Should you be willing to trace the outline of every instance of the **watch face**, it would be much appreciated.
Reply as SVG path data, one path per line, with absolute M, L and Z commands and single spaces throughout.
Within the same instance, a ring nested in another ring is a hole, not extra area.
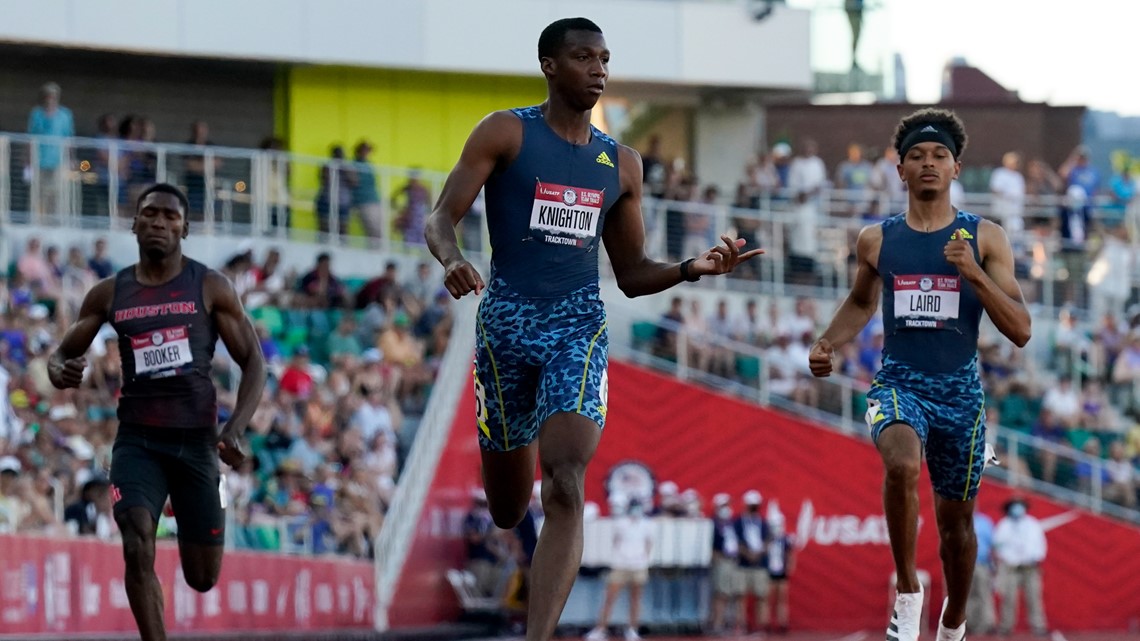
M 607 497 L 620 496 L 627 500 L 636 499 L 646 505 L 651 505 L 656 489 L 656 480 L 648 467 L 639 461 L 625 461 L 615 465 L 608 473 L 605 482 Z

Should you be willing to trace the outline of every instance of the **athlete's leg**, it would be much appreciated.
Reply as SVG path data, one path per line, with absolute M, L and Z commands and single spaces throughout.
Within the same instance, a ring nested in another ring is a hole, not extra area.
M 550 416 L 541 427 L 539 459 L 542 471 L 542 501 L 545 519 L 532 562 L 532 581 L 529 604 L 527 641 L 547 641 L 552 637 L 581 562 L 583 539 L 584 478 L 586 467 L 593 456 L 601 436 L 601 430 L 596 422 L 577 413 L 559 412 Z M 527 484 L 519 491 L 528 496 L 532 485 Z
M 154 569 L 155 559 L 155 547 L 157 523 L 146 507 L 132 507 L 116 513 L 116 521 L 119 527 L 122 539 L 125 565 L 125 586 L 130 606 L 138 627 L 142 641 L 166 641 L 166 635 L 163 618 L 164 602 L 162 588 Z
M 221 569 L 224 549 L 224 545 L 209 545 L 185 541 L 179 539 L 179 549 L 183 571 L 187 585 L 199 592 L 207 592 L 216 585 Z
M 170 485 L 170 501 L 179 524 L 178 537 L 181 564 L 186 584 L 198 592 L 207 592 L 216 585 L 221 570 L 224 547 L 225 511 L 219 462 L 214 443 L 213 430 L 185 430 L 181 435 L 183 443 L 176 456 L 165 458 L 163 462 Z
M 499 528 L 509 530 L 518 525 L 524 517 L 532 494 L 538 449 L 537 441 L 525 446 L 507 451 L 496 451 L 482 450 L 482 475 L 490 511 L 495 524 Z
M 922 444 L 916 432 L 909 424 L 895 423 L 882 430 L 876 443 L 885 467 L 883 500 L 891 547 L 897 574 L 897 588 L 899 593 L 917 593 L 920 588 L 916 571 L 916 546 L 919 505 L 918 484 L 922 459 Z
M 974 499 L 963 501 L 946 499 L 935 493 L 934 500 L 937 524 L 940 537 L 940 553 L 949 601 L 942 619 L 943 626 L 953 630 L 963 623 L 977 555 L 977 543 L 973 525 Z

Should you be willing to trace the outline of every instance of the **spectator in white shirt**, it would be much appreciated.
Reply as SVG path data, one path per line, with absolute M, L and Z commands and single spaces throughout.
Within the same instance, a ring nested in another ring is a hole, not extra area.
M 1110 483 L 1104 488 L 1104 495 L 1106 499 L 1128 507 L 1135 508 L 1137 503 L 1136 480 L 1136 473 L 1132 463 L 1127 457 L 1124 442 L 1119 439 L 1111 443 L 1109 450 L 1109 460 L 1105 463 Z
M 732 324 L 731 334 L 733 339 L 739 342 L 756 346 L 762 346 L 764 341 L 764 321 L 760 318 L 756 299 L 749 299 L 746 303 L 745 311 L 741 314 L 736 316 Z
M 717 303 L 716 310 L 709 318 L 707 322 L 708 334 L 714 340 L 709 344 L 710 354 L 709 373 L 731 379 L 734 373 L 735 363 L 735 352 L 727 343 L 732 337 L 732 325 L 729 317 L 727 300 L 721 298 Z
M 1006 516 L 999 521 L 993 539 L 995 554 L 999 563 L 998 576 L 998 590 L 1002 600 L 999 632 L 1009 635 L 1017 619 L 1018 595 L 1020 591 L 1024 595 L 1030 626 L 1035 634 L 1042 635 L 1048 632 L 1043 604 L 1040 566 L 1046 555 L 1047 547 L 1044 530 L 1037 519 L 1027 514 L 1027 503 L 1024 498 L 1014 497 L 1006 502 L 1004 508 Z
M 1042 403 L 1043 408 L 1050 410 L 1057 421 L 1067 427 L 1075 427 L 1079 422 L 1081 414 L 1081 402 L 1079 394 L 1072 384 L 1071 376 L 1063 373 L 1058 379 L 1057 384 L 1049 389 L 1044 396 Z
M 1003 155 L 1002 166 L 995 169 L 991 174 L 989 187 L 992 195 L 991 212 L 1006 229 L 1008 234 L 1013 238 L 1024 229 L 1023 217 L 1026 192 L 1025 179 L 1021 172 L 1021 157 L 1018 153 L 1010 151 Z
M 790 241 L 791 271 L 795 282 L 814 283 L 815 263 L 818 252 L 818 233 L 819 220 L 823 213 L 822 193 L 827 183 L 827 171 L 823 161 L 818 156 L 818 144 L 813 140 L 808 139 L 803 142 L 799 155 L 792 160 L 789 170 L 787 187 L 795 203 L 793 210 L 795 221 L 791 234 L 785 235 Z
M 596 627 L 587 634 L 586 641 L 604 641 L 607 637 L 607 627 L 614 602 L 622 589 L 628 586 L 629 594 L 629 624 L 624 635 L 625 641 L 640 641 L 638 631 L 642 589 L 648 581 L 650 561 L 656 532 L 654 523 L 645 517 L 643 503 L 635 498 L 629 501 L 624 515 L 615 512 L 613 523 L 613 548 L 604 603 Z M 622 501 L 617 501 L 616 507 L 620 510 Z

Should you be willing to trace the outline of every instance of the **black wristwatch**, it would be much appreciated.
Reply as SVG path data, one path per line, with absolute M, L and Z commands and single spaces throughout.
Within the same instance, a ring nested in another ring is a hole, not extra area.
M 695 282 L 700 280 L 700 276 L 698 275 L 694 277 L 690 273 L 689 268 L 690 264 L 696 260 L 695 258 L 690 258 L 680 263 L 680 272 L 683 280 L 687 282 Z

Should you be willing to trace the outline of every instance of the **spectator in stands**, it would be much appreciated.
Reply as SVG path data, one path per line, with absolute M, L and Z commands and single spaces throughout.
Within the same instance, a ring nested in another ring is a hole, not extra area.
M 992 519 L 981 511 L 975 511 L 973 518 L 974 528 L 977 541 L 977 558 L 968 599 L 966 618 L 969 634 L 974 635 L 986 635 L 991 632 L 996 622 L 996 616 L 994 598 L 994 571 L 995 561 L 993 551 L 994 523 Z
M 327 337 L 327 351 L 330 361 L 336 365 L 343 365 L 344 357 L 360 357 L 363 353 L 363 349 L 357 338 L 357 330 L 355 318 L 351 313 L 345 313 L 341 318 L 334 332 Z
M 465 519 L 463 528 L 467 551 L 467 560 L 466 569 L 475 577 L 475 590 L 483 596 L 494 596 L 503 578 L 499 555 L 495 550 L 493 535 L 494 526 L 488 506 L 486 495 L 482 488 L 477 488 L 472 491 L 472 507 Z
M 1132 283 L 1130 278 L 1120 276 L 1126 274 L 1132 274 L 1136 260 L 1135 251 L 1129 240 L 1127 228 L 1121 223 L 1108 225 L 1101 236 L 1102 245 L 1086 276 L 1089 287 L 1089 312 L 1091 317 L 1099 317 L 1105 314 L 1118 315 L 1123 313 L 1125 305 L 1132 293 Z
M 391 391 L 387 386 L 379 385 L 362 385 L 359 390 L 362 401 L 352 416 L 351 423 L 356 426 L 365 442 L 372 443 L 377 435 L 383 433 L 394 439 L 402 422 L 402 413 Z
M 726 633 L 726 611 L 730 610 L 738 633 L 743 631 L 744 620 L 743 609 L 740 597 L 742 590 L 742 577 L 738 565 L 740 550 L 740 542 L 736 532 L 731 504 L 731 496 L 721 492 L 713 497 L 714 512 L 713 523 L 713 545 L 712 565 L 710 571 L 710 581 L 713 594 L 710 627 L 712 634 Z
M 1071 184 L 1067 189 L 1062 205 L 1058 210 L 1061 239 L 1060 252 L 1066 274 L 1061 279 L 1066 283 L 1065 292 L 1065 301 L 1080 307 L 1085 307 L 1084 273 L 1086 274 L 1088 261 L 1087 246 L 1092 230 L 1092 208 L 1091 197 L 1082 184 Z
M 678 493 L 679 489 L 675 482 L 666 480 L 662 482 L 658 487 L 658 500 L 656 508 L 653 512 L 653 516 L 669 518 L 679 518 L 684 516 L 684 508 L 679 499 Z
M 0 456 L 0 534 L 11 534 L 16 532 L 19 526 L 20 518 L 23 511 L 23 506 L 16 494 L 16 484 L 21 475 L 22 464 L 15 456 Z
M 383 273 L 368 281 L 359 289 L 356 295 L 354 309 L 361 310 L 375 304 L 383 307 L 390 298 L 397 303 L 402 297 L 403 292 L 398 279 L 398 264 L 394 261 L 387 261 Z
M 422 181 L 419 168 L 413 168 L 409 173 L 407 182 L 392 195 L 391 202 L 393 210 L 398 212 L 395 222 L 396 229 L 400 231 L 405 243 L 413 245 L 425 245 L 424 234 L 427 217 L 431 210 L 431 194 L 427 187 Z
M 304 296 L 303 301 L 308 307 L 325 309 L 330 308 L 340 308 L 345 305 L 347 298 L 346 289 L 341 280 L 332 273 L 331 266 L 331 257 L 329 253 L 323 252 L 318 255 L 314 269 L 301 278 L 299 285 L 299 293 Z
M 1109 447 L 1109 459 L 1106 463 L 1108 481 L 1103 490 L 1105 499 L 1130 508 L 1135 508 L 1137 504 L 1137 472 L 1132 462 L 1126 456 L 1125 443 L 1121 440 L 1113 440 Z
M 319 174 L 319 186 L 315 204 L 320 233 L 331 234 L 331 218 L 336 215 L 338 222 L 337 235 L 347 235 L 350 215 L 353 204 L 352 197 L 357 184 L 357 177 L 350 164 L 346 162 L 344 148 L 338 144 L 331 147 L 329 161 L 321 167 Z
M 671 174 L 671 184 L 667 186 L 665 197 L 670 201 L 665 212 L 665 236 L 666 252 L 671 260 L 684 256 L 683 249 L 686 235 L 687 219 L 692 210 L 690 204 L 696 197 L 696 180 L 691 176 L 687 175 L 682 171 L 673 170 Z
M 734 524 L 737 538 L 740 543 L 738 559 L 742 600 L 746 602 L 749 596 L 754 597 L 754 619 L 755 631 L 764 631 L 769 626 L 769 614 L 767 603 L 770 587 L 770 578 L 768 570 L 767 549 L 771 536 L 767 522 L 760 512 L 762 496 L 758 490 L 748 490 L 743 496 L 744 511 L 738 516 Z M 742 611 L 744 606 L 743 601 L 741 605 Z
M 1056 207 L 1055 199 L 1058 194 L 1063 192 L 1065 185 L 1064 180 L 1046 163 L 1040 159 L 1033 159 L 1028 164 L 1026 170 L 1026 214 L 1036 218 L 1052 219 L 1055 215 Z
M 991 195 L 991 212 L 1006 229 L 1011 238 L 1018 238 L 1024 227 L 1023 218 L 1026 194 L 1025 178 L 1021 173 L 1021 155 L 1012 151 L 1004 154 L 1002 158 L 1002 166 L 993 170 L 990 177 L 989 187 Z
M 1090 162 L 1090 156 L 1088 148 L 1083 145 L 1078 145 L 1070 154 L 1058 171 L 1059 176 L 1065 181 L 1066 187 L 1080 186 L 1087 200 L 1083 205 L 1091 209 L 1091 200 L 1097 196 L 1100 187 L 1101 177 L 1099 171 Z
M 196 153 L 186 155 L 184 159 L 183 179 L 190 208 L 190 212 L 195 215 L 201 215 L 205 212 L 206 194 L 206 160 L 202 147 L 214 145 L 209 136 L 209 126 L 205 121 L 197 120 L 191 124 L 191 134 L 186 144 L 195 146 L 199 148 Z M 221 167 L 222 160 L 214 156 L 212 171 L 216 173 Z
M 791 163 L 787 183 L 788 190 L 791 194 L 795 204 L 793 211 L 795 221 L 790 234 L 785 234 L 791 259 L 789 269 L 793 282 L 801 284 L 815 284 L 819 219 L 824 214 L 822 194 L 827 182 L 827 173 L 825 165 L 818 155 L 818 145 L 814 140 L 805 139 L 800 148 L 800 152 Z
M 702 372 L 710 371 L 713 347 L 709 340 L 709 333 L 708 322 L 701 309 L 701 302 L 699 298 L 694 298 L 690 301 L 689 312 L 684 318 L 683 329 L 685 341 L 687 347 L 688 367 L 694 368 Z
M 254 266 L 251 270 L 254 275 L 254 284 L 251 290 L 246 293 L 245 303 L 246 309 L 253 309 L 264 305 L 277 306 L 287 306 L 290 302 L 286 288 L 286 283 L 291 277 L 287 279 L 280 269 L 280 251 L 274 247 L 267 251 L 263 264 L 259 266 Z
M 835 188 L 842 191 L 841 197 L 847 204 L 847 214 L 851 216 L 861 216 L 867 213 L 872 199 L 871 178 L 873 171 L 873 166 L 863 156 L 863 148 L 857 143 L 852 142 L 847 149 L 847 157 L 837 165 L 834 178 Z
M 612 546 L 610 571 L 607 577 L 605 599 L 596 625 L 585 637 L 587 641 L 605 641 L 612 608 L 622 589 L 628 587 L 629 623 L 624 634 L 625 641 L 640 641 L 639 629 L 642 590 L 648 581 L 651 556 L 655 538 L 655 525 L 643 515 L 645 511 L 640 499 L 634 498 L 629 500 L 627 506 L 618 506 L 618 510 L 613 513 Z
M 661 198 L 664 194 L 666 179 L 666 168 L 660 152 L 660 137 L 655 134 L 649 137 L 647 150 L 642 154 L 643 174 L 643 182 L 645 186 L 646 193 L 656 198 Z
M 732 339 L 732 325 L 729 316 L 727 299 L 718 300 L 715 312 L 707 320 L 708 335 L 712 339 L 709 344 L 710 356 L 708 371 L 713 374 L 725 378 L 732 378 L 735 373 L 735 349 L 726 343 Z
M 905 207 L 907 200 L 905 182 L 899 179 L 897 168 L 899 161 L 897 150 L 892 146 L 887 146 L 880 157 L 874 163 L 870 185 L 875 195 L 875 218 L 885 218 L 895 214 Z
M 1058 423 L 1068 428 L 1076 427 L 1079 423 L 1081 416 L 1081 401 L 1080 396 L 1073 384 L 1072 377 L 1067 373 L 1062 373 L 1058 377 L 1056 386 L 1051 387 L 1046 393 L 1043 399 L 1043 408 L 1049 411 Z
M 391 325 L 381 333 L 378 342 L 378 347 L 384 358 L 384 362 L 398 369 L 400 373 L 400 386 L 398 394 L 401 399 L 408 400 L 418 397 L 432 381 L 432 373 L 425 366 L 425 345 L 413 336 L 410 330 L 410 319 L 406 312 L 400 310 L 393 315 Z M 417 399 L 422 401 L 427 399 Z
M 41 217 L 50 215 L 54 216 L 64 213 L 60 210 L 66 206 L 65 197 L 68 177 L 66 173 L 70 167 L 70 159 L 65 156 L 65 149 L 59 142 L 43 140 L 38 144 L 38 207 L 36 214 Z M 27 130 L 30 135 L 60 138 L 74 137 L 75 133 L 73 116 L 70 110 L 60 104 L 60 86 L 52 81 L 43 85 L 40 90 L 40 104 L 34 107 L 29 114 Z
M 732 223 L 736 230 L 737 238 L 745 240 L 745 246 L 761 246 L 760 237 L 761 218 L 758 209 L 753 203 L 758 202 L 758 188 L 751 186 L 746 182 L 740 182 L 738 186 L 733 204 Z M 758 264 L 749 262 L 742 265 L 734 274 L 736 278 L 747 278 L 755 280 L 759 279 L 761 273 Z
M 289 189 L 289 163 L 285 161 L 281 153 L 285 148 L 284 141 L 277 137 L 273 136 L 264 139 L 258 147 L 268 156 L 268 178 L 267 201 L 270 211 L 270 224 L 274 229 L 289 228 L 291 220 L 291 197 Z
M 438 289 L 439 285 L 432 273 L 432 266 L 427 261 L 420 261 L 417 265 L 415 273 L 404 282 L 402 286 L 403 296 L 401 302 L 413 317 L 417 317 L 422 313 L 424 305 L 430 301 L 433 293 Z
M 46 299 L 51 298 L 58 294 L 59 289 L 57 280 L 51 266 L 42 252 L 41 243 L 38 237 L 32 236 L 27 241 L 25 251 L 17 261 L 17 271 L 31 290 L 33 295 L 37 299 Z
M 79 535 L 90 535 L 105 540 L 110 539 L 114 534 L 116 529 L 112 512 L 112 502 L 109 482 L 102 478 L 95 478 L 84 483 L 80 499 L 66 508 L 64 512 L 65 521 L 72 532 Z
M 714 218 L 719 218 L 720 207 L 718 207 L 719 189 L 714 185 L 707 185 L 697 205 L 689 208 L 685 217 L 684 225 L 685 233 L 682 251 L 684 255 L 699 256 L 715 243 L 714 233 Z
M 63 307 L 62 311 L 63 317 L 68 319 L 76 317 L 84 295 L 97 281 L 97 277 L 89 268 L 81 249 L 74 245 L 68 252 L 68 261 L 62 269 L 61 282 L 61 290 Z
M 1047 546 L 1044 531 L 1037 519 L 1027 513 L 1028 504 L 1024 498 L 1014 496 L 1004 504 L 1005 516 L 999 521 L 994 534 L 993 543 L 996 556 L 999 562 L 997 583 L 1002 602 L 999 632 L 1004 635 L 1010 635 L 1017 620 L 1018 599 L 1019 593 L 1024 596 L 1030 625 L 1036 635 L 1045 635 L 1047 631 L 1046 620 L 1043 603 L 1040 565 L 1046 556 Z
M 296 347 L 289 364 L 282 373 L 279 383 L 279 389 L 295 400 L 305 401 L 309 399 L 314 390 L 314 380 L 310 370 L 309 347 L 303 344 Z
M 98 279 L 106 278 L 115 273 L 115 269 L 112 263 L 107 256 L 107 242 L 105 238 L 98 238 L 94 243 L 94 253 L 88 260 L 88 266 Z
M 355 180 L 352 190 L 352 207 L 356 209 L 367 235 L 373 238 L 381 238 L 382 206 L 376 183 L 375 169 L 371 162 L 370 157 L 373 150 L 372 144 L 366 140 L 362 140 L 354 147 L 354 161 L 351 165 Z
M 654 351 L 654 355 L 676 362 L 678 354 L 678 332 L 683 325 L 685 320 L 683 311 L 684 303 L 682 298 L 674 295 L 671 299 L 669 309 L 661 316 L 656 332 Z
M 736 341 L 758 347 L 763 347 L 765 342 L 765 335 L 764 322 L 759 316 L 757 298 L 747 298 L 744 312 L 737 316 L 732 323 L 731 337 Z
M 1053 342 L 1052 369 L 1062 373 L 1070 373 L 1078 371 L 1086 360 L 1090 347 L 1086 332 L 1079 324 L 1072 306 L 1066 304 L 1059 312 L 1059 321 L 1054 330 Z
M 767 542 L 767 549 L 765 557 L 770 580 L 771 589 L 769 601 L 775 611 L 776 626 L 774 630 L 780 634 L 787 634 L 789 627 L 789 581 L 795 570 L 797 551 L 796 536 L 786 531 L 786 521 L 784 515 L 777 510 L 768 519 L 770 535 Z

